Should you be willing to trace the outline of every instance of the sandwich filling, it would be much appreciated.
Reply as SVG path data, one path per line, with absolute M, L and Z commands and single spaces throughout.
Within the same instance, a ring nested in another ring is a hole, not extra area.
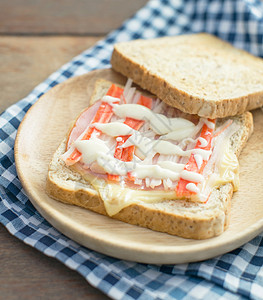
M 106 209 L 109 215 L 113 215 L 125 207 L 137 201 L 156 202 L 156 201 L 186 199 L 190 201 L 207 203 L 212 189 L 230 181 L 236 191 L 239 185 L 238 170 L 238 160 L 231 148 L 231 138 L 240 127 L 229 120 L 220 126 L 216 126 L 217 121 L 183 113 L 159 100 L 144 96 L 131 86 L 133 82 L 129 79 L 124 89 L 113 84 L 105 96 L 80 114 L 69 134 L 65 152 L 62 157 L 66 164 L 82 173 L 99 193 L 105 204 Z

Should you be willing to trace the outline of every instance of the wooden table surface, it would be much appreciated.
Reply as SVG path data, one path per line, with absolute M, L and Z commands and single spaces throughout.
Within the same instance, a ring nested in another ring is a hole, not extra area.
M 23 98 L 36 86 L 62 65 L 84 50 L 90 47 L 112 30 L 120 26 L 123 21 L 132 15 L 148 1 L 146 0 L 127 1 L 123 0 L 84 0 L 12 0 L 6 1 L 0 0 L 0 113 L 12 104 Z M 55 259 L 46 256 L 10 235 L 4 227 L 0 224 L 0 299 L 64 299 L 110 299 L 87 283 L 84 278 L 76 272 L 69 269 Z

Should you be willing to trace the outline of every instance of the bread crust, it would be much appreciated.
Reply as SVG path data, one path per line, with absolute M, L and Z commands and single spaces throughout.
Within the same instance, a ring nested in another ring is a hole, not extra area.
M 216 199 L 218 206 L 211 211 L 206 208 L 206 204 L 199 204 L 181 200 L 167 200 L 157 204 L 149 204 L 145 203 L 137 204 L 133 204 L 124 208 L 112 217 L 113 218 L 130 224 L 142 226 L 153 230 L 167 233 L 185 238 L 200 239 L 207 239 L 221 234 L 227 227 L 229 223 L 231 204 L 231 200 L 233 192 L 233 187 L 231 183 L 228 183 L 214 190 L 211 195 L 212 199 Z M 93 211 L 103 215 L 107 215 L 103 200 L 100 197 L 97 191 L 93 189 L 89 182 L 83 179 L 82 175 L 71 167 L 67 167 L 64 162 L 60 157 L 65 151 L 67 138 L 65 138 L 54 155 L 49 167 L 46 185 L 46 191 L 49 196 L 64 203 L 76 205 Z M 247 140 L 253 130 L 253 125 L 252 114 L 248 112 L 240 116 L 235 117 L 235 121 L 241 124 L 242 131 L 239 135 L 238 142 L 233 141 L 234 152 L 239 155 Z M 200 208 L 201 214 L 191 210 L 192 206 L 196 209 Z M 96 94 L 98 94 L 98 90 L 96 89 Z
M 223 118 L 229 116 L 235 116 L 262 106 L 263 104 L 263 81 L 259 82 L 261 89 L 255 92 L 248 89 L 243 95 L 236 97 L 226 97 L 216 100 L 205 96 L 201 97 L 195 94 L 196 90 L 199 88 L 198 83 L 194 84 L 185 91 L 179 88 L 179 78 L 170 80 L 160 72 L 154 71 L 140 61 L 136 56 L 132 56 L 126 49 L 136 43 L 136 47 L 140 47 L 140 45 L 147 42 L 138 40 L 125 43 L 116 44 L 111 59 L 112 68 L 123 75 L 129 77 L 142 88 L 148 90 L 169 105 L 177 108 L 185 113 L 196 114 L 202 117 L 209 118 Z M 216 49 L 218 43 L 219 53 L 224 46 L 229 49 L 229 54 L 233 56 L 233 61 L 235 60 L 235 55 L 242 56 L 246 62 L 247 69 L 252 63 L 254 69 L 263 67 L 263 61 L 251 55 L 244 51 L 238 50 L 230 46 L 229 44 L 207 34 L 197 34 L 185 37 L 185 40 L 190 39 L 195 39 L 195 43 L 206 43 L 210 40 L 211 47 Z M 161 40 L 165 39 L 169 42 L 179 38 L 177 37 L 156 39 L 156 48 Z M 237 90 L 237 85 L 245 85 L 246 82 L 234 83 L 232 88 Z M 222 64 L 224 64 L 225 54 L 224 51 L 221 55 Z M 145 54 L 146 50 L 142 49 L 137 56 Z M 213 52 L 208 50 L 207 56 L 213 56 Z M 212 86 L 216 92 L 218 83 Z M 155 47 L 154 42 L 152 41 L 150 46 Z M 207 92 L 204 87 L 204 96 Z M 181 40 L 185 36 L 180 36 Z M 192 51 L 190 47 L 187 51 Z M 237 65 L 233 63 L 233 68 Z M 191 75 L 191 70 L 189 70 L 189 75 Z M 179 64 L 181 60 L 178 58 Z M 255 67 L 256 63 L 259 67 Z M 255 75 L 255 80 L 258 80 Z M 176 43 L 172 45 L 175 47 Z M 213 72 L 211 66 L 211 73 Z M 257 77 L 261 75 L 259 73 Z
M 113 218 L 130 224 L 148 228 L 157 231 L 171 234 L 186 238 L 199 239 L 207 239 L 219 235 L 227 228 L 229 221 L 232 193 L 233 195 L 233 187 L 230 183 L 222 186 L 214 192 L 221 195 L 221 203 L 224 207 L 223 210 L 216 210 L 213 214 L 206 216 L 190 214 L 183 215 L 176 213 L 176 207 L 174 212 L 169 212 L 163 211 L 154 205 L 144 204 L 134 204 L 124 208 L 112 217 Z M 108 216 L 103 201 L 95 190 L 91 188 L 81 187 L 77 187 L 73 179 L 71 187 L 63 184 L 63 179 L 58 176 L 61 169 L 69 171 L 69 169 L 59 157 L 65 150 L 65 140 L 58 149 L 53 160 L 50 165 L 46 185 L 46 191 L 49 196 L 64 203 L 79 206 L 93 211 L 100 214 Z M 168 201 L 163 201 L 162 205 L 176 206 L 176 200 L 170 200 Z M 71 173 L 78 178 L 79 174 L 75 170 L 70 169 Z M 186 205 L 196 205 L 194 204 L 186 201 Z

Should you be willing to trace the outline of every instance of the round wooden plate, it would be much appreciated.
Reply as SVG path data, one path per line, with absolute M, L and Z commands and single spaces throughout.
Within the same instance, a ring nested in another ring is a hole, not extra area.
M 232 202 L 232 214 L 229 228 L 221 236 L 206 240 L 194 240 L 181 238 L 124 223 L 92 212 L 79 207 L 64 204 L 50 198 L 45 194 L 45 184 L 49 163 L 57 147 L 65 135 L 71 122 L 78 115 L 81 110 L 89 105 L 89 101 L 96 79 L 101 78 L 107 79 L 117 83 L 124 84 L 126 79 L 110 69 L 94 71 L 82 76 L 76 77 L 56 86 L 40 98 L 38 102 L 29 110 L 18 130 L 15 147 L 15 158 L 18 175 L 29 198 L 38 211 L 55 227 L 68 237 L 89 248 L 117 258 L 146 263 L 168 264 L 192 262 L 208 259 L 235 249 L 259 234 L 263 229 L 263 112 L 259 110 L 254 111 L 254 121 L 255 127 L 254 132 L 247 144 L 240 157 L 240 190 L 234 194 Z

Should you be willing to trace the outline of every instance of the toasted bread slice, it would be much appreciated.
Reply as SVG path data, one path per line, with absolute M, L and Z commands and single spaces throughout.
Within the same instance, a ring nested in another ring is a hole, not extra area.
M 246 111 L 261 107 L 263 103 L 263 60 L 241 50 L 235 48 L 229 44 L 209 34 L 202 33 L 200 34 L 186 35 L 153 39 L 154 40 L 137 40 L 115 44 L 111 62 L 113 69 L 130 78 L 141 87 L 151 92 L 169 105 L 177 108 L 184 112 L 208 118 L 221 118 L 241 114 Z
M 185 238 L 204 239 L 220 235 L 228 225 L 233 187 L 231 183 L 227 183 L 213 190 L 207 203 L 195 203 L 184 200 L 160 200 L 160 202 L 154 203 L 137 202 L 122 209 L 111 217 L 127 223 L 149 228 L 158 231 L 180 236 Z M 66 166 L 65 162 L 61 159 L 61 155 L 65 152 L 67 138 L 66 136 L 55 153 L 49 167 L 46 189 L 47 193 L 53 198 L 65 203 L 80 206 L 101 214 L 107 215 L 104 201 L 101 196 L 100 191 L 96 190 L 88 179 L 82 174 L 71 167 Z M 231 147 L 235 154 L 239 155 L 253 129 L 252 114 L 248 112 L 232 118 L 234 122 L 240 125 L 238 130 L 231 138 Z M 102 97 L 107 89 L 107 82 L 99 81 L 95 89 L 91 102 L 91 104 Z

